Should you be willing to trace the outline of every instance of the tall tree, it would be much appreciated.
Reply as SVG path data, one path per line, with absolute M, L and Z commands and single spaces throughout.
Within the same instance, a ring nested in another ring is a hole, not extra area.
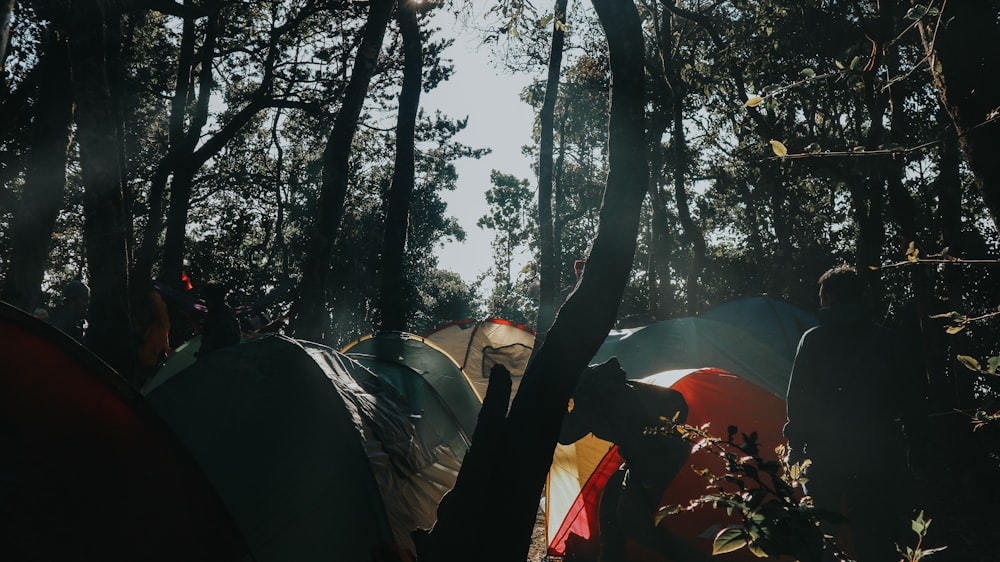
M 556 255 L 555 220 L 553 209 L 553 194 L 554 124 L 565 40 L 567 0 L 557 0 L 554 9 L 552 38 L 549 57 L 544 99 L 539 114 L 540 137 L 538 171 L 538 217 L 539 239 L 539 303 L 536 327 L 539 341 L 544 341 L 545 335 L 554 318 L 558 302 L 560 281 L 558 264 L 561 256 Z
M 302 270 L 302 278 L 295 307 L 296 315 L 292 327 L 297 336 L 316 341 L 323 341 L 331 335 L 328 331 L 329 317 L 326 290 L 331 266 L 332 250 L 342 220 L 348 188 L 351 149 L 370 82 L 374 73 L 386 28 L 396 0 L 374 0 L 370 3 L 368 16 L 342 103 L 322 156 L 323 170 L 322 184 L 315 221 Z
M 989 0 L 977 2 L 946 2 L 932 25 L 924 29 L 925 43 L 934 77 L 942 99 L 952 119 L 967 161 L 975 176 L 977 185 L 996 228 L 1000 230 L 1000 159 L 995 157 L 1000 149 L 1000 113 L 996 110 L 1000 99 L 1000 81 L 983 78 L 1000 74 L 1000 56 L 994 42 L 1000 31 L 997 15 L 1000 10 L 1000 0 Z M 925 15 L 927 7 L 921 5 L 913 7 L 921 12 L 913 15 L 920 18 Z
M 66 18 L 69 44 L 70 64 L 84 190 L 84 202 L 86 253 L 92 293 L 88 321 L 87 346 L 126 378 L 131 378 L 136 366 L 131 330 L 128 284 L 129 225 L 122 190 L 120 152 L 113 104 L 108 80 L 106 28 L 109 19 L 121 17 L 102 0 L 71 1 Z
M 401 31 L 403 54 L 403 81 L 399 96 L 399 105 L 396 130 L 396 145 L 395 164 L 387 204 L 382 260 L 381 307 L 381 329 L 391 331 L 405 331 L 407 327 L 407 312 L 404 283 L 404 264 L 410 204 L 415 178 L 415 131 L 422 83 L 423 53 L 417 15 L 417 2 L 413 0 L 399 0 L 396 11 L 396 17 Z
M 12 249 L 9 272 L 4 281 L 0 298 L 29 311 L 37 306 L 44 274 L 47 266 L 50 243 L 57 216 L 62 206 L 66 180 L 66 169 L 73 114 L 73 104 L 68 53 L 65 34 L 51 25 L 45 32 L 41 56 L 37 65 L 38 89 L 36 101 L 32 109 L 33 119 L 29 153 L 21 199 L 12 224 L 10 236 Z
M 600 215 L 600 223 L 585 273 L 577 287 L 560 310 L 545 342 L 529 365 L 508 415 L 504 404 L 510 391 L 510 379 L 493 378 L 475 436 L 455 487 L 440 505 L 438 522 L 421 548 L 429 560 L 458 560 L 471 551 L 482 552 L 484 559 L 502 561 L 526 559 L 538 505 L 565 410 L 577 379 L 614 324 L 621 297 L 629 278 L 639 224 L 640 207 L 647 190 L 648 172 L 645 150 L 644 45 L 638 13 L 631 2 L 595 0 L 594 5 L 607 36 L 612 71 L 611 112 L 609 124 L 610 169 Z M 467 531 L 467 521 L 477 520 L 491 530 L 487 545 L 479 535 L 472 537 Z M 490 461 L 509 458 L 514 465 Z

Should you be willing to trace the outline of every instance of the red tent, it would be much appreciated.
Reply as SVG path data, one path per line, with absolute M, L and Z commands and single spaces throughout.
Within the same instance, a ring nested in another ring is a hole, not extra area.
M 0 560 L 198 561 L 247 560 L 248 552 L 242 538 L 219 499 L 186 450 L 135 390 L 112 370 L 65 334 L 13 307 L 0 302 Z
M 558 445 L 549 483 L 549 528 L 558 529 L 551 534 L 547 554 L 582 560 L 596 559 L 598 546 L 598 503 L 605 484 L 621 463 L 616 447 L 591 435 L 569 446 Z M 643 382 L 672 388 L 682 392 L 689 407 L 687 425 L 698 426 L 710 423 L 709 433 L 724 438 L 728 427 L 734 425 L 744 432 L 757 431 L 763 455 L 768 456 L 783 439 L 781 431 L 785 418 L 784 401 L 770 392 L 720 369 L 709 369 L 669 371 L 639 379 Z M 695 510 L 671 516 L 662 523 L 673 532 L 706 552 L 711 552 L 712 541 L 719 530 L 728 523 L 738 521 L 723 510 L 702 507 Z M 687 505 L 689 501 L 706 493 L 707 480 L 693 470 L 682 470 L 664 493 L 661 505 Z M 690 455 L 689 465 L 699 468 L 709 468 L 716 474 L 724 474 L 722 460 L 703 450 Z M 555 495 L 574 489 L 574 478 L 584 483 L 575 488 L 579 491 L 567 509 L 558 507 L 561 502 Z M 663 561 L 661 557 L 630 544 L 632 560 Z M 720 560 L 758 560 L 747 549 L 723 555 Z

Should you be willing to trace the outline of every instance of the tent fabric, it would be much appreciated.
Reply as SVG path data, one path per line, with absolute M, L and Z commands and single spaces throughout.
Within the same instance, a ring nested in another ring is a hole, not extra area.
M 477 422 L 481 401 L 469 380 L 462 372 L 451 355 L 433 342 L 419 336 L 403 332 L 382 332 L 368 335 L 342 348 L 341 352 L 382 374 L 384 378 L 397 385 L 397 390 L 404 391 L 407 381 L 413 380 L 409 375 L 414 372 L 424 379 L 459 421 L 466 436 L 471 437 Z M 423 401 L 413 392 L 406 394 L 416 401 L 418 409 Z
M 608 478 L 621 462 L 614 447 L 609 443 L 590 436 L 570 446 L 558 445 L 556 461 L 550 474 L 549 498 L 547 503 L 550 513 L 548 554 L 560 556 L 574 555 L 584 560 L 588 554 L 596 553 L 599 530 L 596 514 L 600 495 Z M 684 395 L 689 407 L 687 424 L 694 426 L 710 424 L 709 431 L 724 437 L 727 426 L 734 425 L 744 432 L 758 431 L 762 452 L 765 456 L 782 441 L 781 430 L 784 420 L 784 401 L 750 382 L 718 369 L 699 369 L 691 371 L 672 371 L 641 378 L 642 382 L 673 388 Z M 672 516 L 663 523 L 674 533 L 706 552 L 711 552 L 711 545 L 715 535 L 725 524 L 737 521 L 722 510 L 701 509 Z M 662 505 L 684 505 L 705 492 L 708 481 L 693 470 L 682 470 L 666 490 L 661 501 Z M 594 451 L 606 451 L 600 456 L 574 455 L 575 467 L 557 469 L 561 447 L 576 448 L 582 445 Z M 688 462 L 692 467 L 708 468 L 717 474 L 723 474 L 723 461 L 705 451 L 693 453 Z M 560 474 L 570 474 L 574 470 L 588 477 L 573 498 L 555 496 L 557 490 L 572 489 L 571 482 L 562 481 Z M 663 560 L 658 556 L 631 544 L 633 560 Z M 746 550 L 727 555 L 728 560 L 755 560 L 754 556 Z M 592 439 L 600 444 L 585 443 Z
M 794 357 L 801 335 L 809 329 L 817 325 L 818 321 L 816 315 L 784 301 L 764 295 L 737 299 L 716 306 L 703 313 L 700 317 L 706 319 L 725 323 L 749 333 L 763 344 L 786 357 Z
M 507 367 L 512 376 L 512 400 L 518 387 L 534 345 L 535 332 L 523 325 L 498 318 L 488 318 L 479 322 L 468 319 L 458 320 L 437 328 L 427 335 L 426 339 L 442 348 L 456 361 L 473 385 L 481 401 L 485 394 L 491 370 L 495 364 L 500 363 Z
M 156 387 L 147 398 L 192 451 L 248 538 L 256 559 L 262 562 L 277 561 L 408 559 L 413 555 L 409 534 L 413 528 L 432 526 L 438 500 L 453 485 L 459 465 L 458 455 L 437 438 L 445 429 L 426 424 L 401 392 L 359 363 L 331 349 L 276 335 L 260 337 L 210 354 Z M 460 432 L 459 421 L 440 419 L 436 421 Z M 424 398 L 435 396 L 427 389 Z
M 679 369 L 718 368 L 735 373 L 778 396 L 784 396 L 794 356 L 778 354 L 747 331 L 737 328 L 730 324 L 698 317 L 689 317 L 656 322 L 643 327 L 612 331 L 591 362 L 599 363 L 616 356 L 630 378 L 639 378 L 667 370 Z
M 249 550 L 237 526 L 185 447 L 125 380 L 66 334 L 5 303 L 0 306 L 0 425 L 0 560 L 198 561 L 250 560 Z

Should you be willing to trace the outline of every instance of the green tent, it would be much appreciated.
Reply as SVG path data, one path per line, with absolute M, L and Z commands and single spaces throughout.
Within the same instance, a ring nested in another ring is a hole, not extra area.
M 253 554 L 259 562 L 394 559 L 412 558 L 411 530 L 433 525 L 439 499 L 451 488 L 469 443 L 461 437 L 461 425 L 422 377 L 410 377 L 403 386 L 405 392 L 351 358 L 326 347 L 275 335 L 220 349 L 200 359 L 153 389 L 146 397 L 192 452 L 248 539 Z M 422 410 L 412 404 L 420 399 Z
M 612 331 L 590 363 L 600 363 L 616 355 L 631 380 L 674 369 L 695 369 L 713 367 L 737 374 L 742 378 L 784 399 L 798 340 L 803 332 L 817 323 L 811 314 L 790 304 L 765 296 L 735 300 L 710 310 L 700 316 L 657 321 L 641 327 Z

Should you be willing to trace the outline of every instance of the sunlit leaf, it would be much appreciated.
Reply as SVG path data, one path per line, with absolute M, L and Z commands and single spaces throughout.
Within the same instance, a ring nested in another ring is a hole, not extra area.
M 911 262 L 916 262 L 919 258 L 919 249 L 915 247 L 915 242 L 911 241 L 908 246 L 906 253 L 906 259 Z
M 752 553 L 759 558 L 767 558 L 768 554 L 755 542 L 750 542 L 747 546 L 748 550 Z
M 1000 356 L 992 356 L 987 361 L 987 371 L 992 374 L 996 374 L 1000 368 Z
M 800 75 L 806 78 L 813 78 L 815 75 L 815 71 L 811 68 L 805 68 L 800 71 Z
M 747 545 L 747 536 L 745 532 L 741 527 L 735 526 L 730 526 L 721 530 L 716 536 L 713 542 L 712 549 L 712 555 L 717 555 L 735 551 Z
M 778 157 L 785 157 L 788 153 L 787 149 L 784 144 L 777 140 L 771 139 L 773 140 L 769 140 L 769 144 L 771 145 L 773 153 Z
M 982 370 L 980 364 L 978 360 L 970 356 L 964 355 L 958 355 L 957 358 L 960 363 L 967 368 L 973 371 L 978 372 Z
M 851 70 L 855 70 L 860 63 L 861 59 L 860 56 L 855 56 L 851 61 L 849 65 L 849 69 Z
M 754 107 L 758 105 L 763 101 L 763 97 L 755 95 L 752 96 L 745 102 L 744 107 Z
M 946 328 L 946 333 L 954 335 L 964 330 L 965 326 L 963 325 L 953 325 L 955 326 L 950 326 Z
M 843 70 L 846 68 L 844 64 L 838 60 L 834 60 L 834 64 L 838 69 Z

